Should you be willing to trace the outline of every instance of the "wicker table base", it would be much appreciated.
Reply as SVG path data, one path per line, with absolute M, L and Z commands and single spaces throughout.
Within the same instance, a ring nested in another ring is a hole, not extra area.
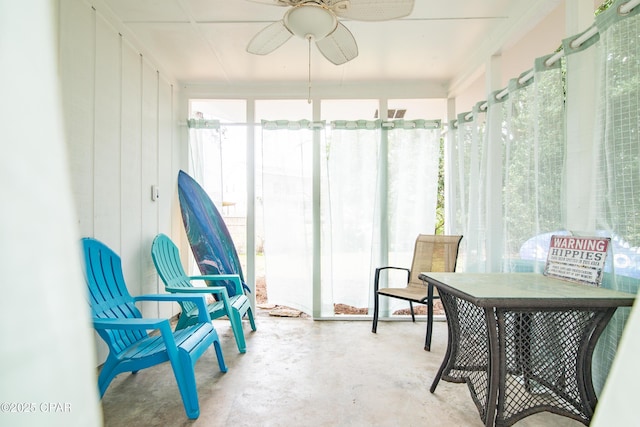
M 514 311 L 481 309 L 468 302 L 440 292 L 448 317 L 455 319 L 450 326 L 450 342 L 454 343 L 441 371 L 441 378 L 446 381 L 467 383 L 473 399 L 485 424 L 490 425 L 493 413 L 496 426 L 509 426 L 523 418 L 537 412 L 547 411 L 573 418 L 589 425 L 597 400 L 591 381 L 591 356 L 601 329 L 597 326 L 606 324 L 616 309 L 594 310 L 538 311 L 534 312 L 523 310 Z M 490 402 L 494 394 L 490 393 L 491 361 L 489 354 L 497 352 L 499 356 L 497 366 L 499 382 L 496 401 Z M 490 340 L 487 325 L 492 325 L 495 331 L 498 349 L 489 349 Z M 435 378 L 433 392 L 440 377 Z
M 431 386 L 431 393 L 435 392 L 439 380 L 467 384 L 485 426 L 509 426 L 534 413 L 546 411 L 569 417 L 588 425 L 593 415 L 597 401 L 591 378 L 591 361 L 597 340 L 618 306 L 632 304 L 633 296 L 626 302 L 585 301 L 574 298 L 527 298 L 519 300 L 469 295 L 435 281 L 446 313 L 448 325 L 448 345 L 444 360 Z M 594 291 L 606 294 L 609 290 L 597 289 Z

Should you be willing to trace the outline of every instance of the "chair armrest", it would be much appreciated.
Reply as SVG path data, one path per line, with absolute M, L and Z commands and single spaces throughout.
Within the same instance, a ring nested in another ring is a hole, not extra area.
M 203 299 L 206 297 L 203 295 L 180 295 L 177 293 L 172 293 L 170 294 L 146 294 L 133 297 L 136 302 L 139 301 L 190 301 L 196 303 L 199 299 Z M 205 290 L 198 293 L 204 294 L 208 293 L 204 287 L 203 289 Z
M 175 287 L 165 286 L 165 290 L 173 294 L 177 293 L 196 294 L 200 293 L 203 294 L 219 294 L 223 292 L 226 292 L 226 288 L 222 286 L 208 287 L 210 286 L 204 287 Z
M 405 272 L 410 273 L 410 269 L 401 267 L 389 266 L 384 266 L 386 267 L 382 267 L 376 268 L 376 271 L 379 271 L 389 269 L 393 269 L 407 271 Z
M 242 283 L 238 274 L 220 274 L 218 275 L 209 275 L 189 276 L 189 280 L 203 280 L 215 282 L 218 281 L 230 281 L 234 283 L 235 287 L 235 292 L 239 295 L 244 293 Z
M 203 323 L 209 323 L 210 319 L 208 315 L 206 301 L 206 289 L 205 292 L 200 291 L 199 293 L 189 294 L 181 292 L 180 293 L 160 294 L 147 294 L 134 297 L 134 301 L 171 301 L 169 302 L 188 301 L 193 302 L 198 308 L 198 312 L 199 320 Z
M 95 329 L 100 330 L 116 329 L 125 330 L 141 330 L 156 329 L 160 328 L 163 323 L 168 323 L 168 319 L 146 318 L 93 318 L 93 324 Z
M 192 287 L 194 288 L 180 287 L 177 288 L 173 287 L 166 287 L 165 285 L 165 290 L 173 294 L 178 293 L 185 293 L 204 294 L 204 293 L 217 295 L 223 302 L 227 307 L 230 304 L 228 295 L 227 288 L 223 286 L 201 287 Z
M 109 318 L 93 318 L 93 323 L 94 327 L 97 331 L 118 329 L 119 330 L 159 330 L 160 334 L 168 352 L 173 359 L 177 358 L 177 349 L 175 339 L 172 333 L 170 323 L 168 319 L 150 318 L 123 318 L 119 319 Z M 208 316 L 206 321 L 209 322 Z
M 377 292 L 379 288 L 379 280 L 380 272 L 383 270 L 392 269 L 406 271 L 407 273 L 407 283 L 409 282 L 410 278 L 410 269 L 401 267 L 389 266 L 383 266 L 385 267 L 380 267 L 375 269 L 374 284 L 374 292 Z
M 240 276 L 237 274 L 217 274 L 215 275 L 207 275 L 189 276 L 190 281 L 191 280 L 208 280 L 212 281 L 227 280 L 240 280 Z

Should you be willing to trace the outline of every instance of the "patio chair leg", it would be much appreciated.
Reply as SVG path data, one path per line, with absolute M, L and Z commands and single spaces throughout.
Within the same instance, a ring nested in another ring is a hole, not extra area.
M 246 313 L 247 316 L 250 322 L 251 329 L 254 331 L 258 330 L 257 329 L 253 313 L 253 310 L 249 307 Z
M 242 323 L 242 319 L 239 313 L 236 309 L 232 309 L 230 317 L 230 321 L 239 352 L 244 354 L 246 351 L 246 345 Z
M 376 333 L 377 332 L 377 328 L 379 309 L 379 295 L 375 292 L 374 307 L 373 321 L 372 328 L 372 333 Z
M 374 309 L 372 329 L 372 333 L 377 333 L 377 327 L 379 311 L 379 293 L 378 295 L 379 283 L 380 269 L 377 268 L 375 272 L 374 283 Z

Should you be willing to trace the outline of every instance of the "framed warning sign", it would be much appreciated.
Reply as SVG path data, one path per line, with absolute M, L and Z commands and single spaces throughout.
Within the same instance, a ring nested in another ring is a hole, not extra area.
M 545 275 L 575 282 L 583 283 L 599 287 L 602 280 L 606 258 L 611 239 L 607 237 L 583 237 L 560 235 L 552 235 L 547 260 L 544 272 Z

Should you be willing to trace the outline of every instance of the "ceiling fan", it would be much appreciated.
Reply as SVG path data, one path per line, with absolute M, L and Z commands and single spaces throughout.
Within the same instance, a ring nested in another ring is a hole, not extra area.
M 343 64 L 357 57 L 358 53 L 357 43 L 351 32 L 340 22 L 339 18 L 361 21 L 380 21 L 396 19 L 409 15 L 413 8 L 414 0 L 249 0 L 256 2 L 278 6 L 289 7 L 282 20 L 272 23 L 257 33 L 248 44 L 247 51 L 252 54 L 263 55 L 269 54 L 282 45 L 294 35 L 315 43 L 318 49 L 326 59 L 337 65 Z

